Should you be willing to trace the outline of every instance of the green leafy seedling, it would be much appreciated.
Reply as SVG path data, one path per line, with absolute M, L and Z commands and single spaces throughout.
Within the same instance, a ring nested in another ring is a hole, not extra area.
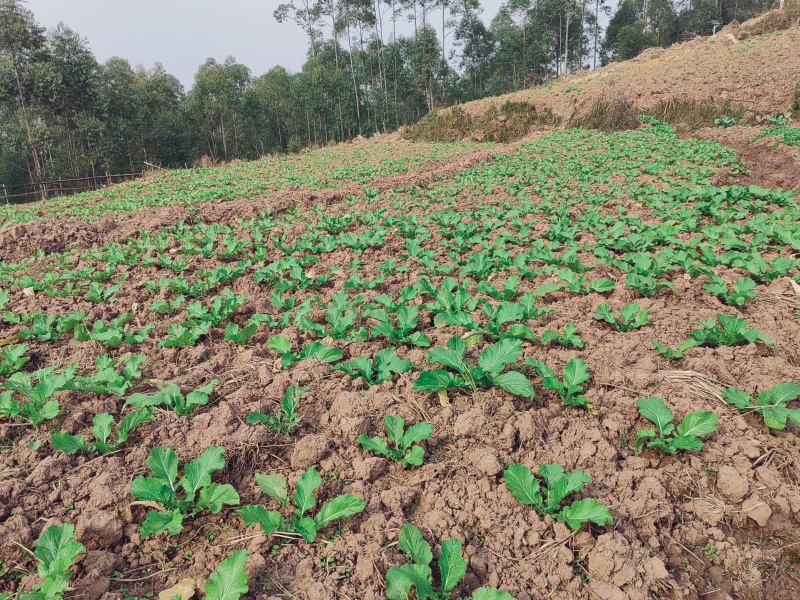
M 333 522 L 351 517 L 364 510 L 364 501 L 359 497 L 348 494 L 337 496 L 322 506 L 314 518 L 305 514 L 317 504 L 314 492 L 321 486 L 322 478 L 313 465 L 300 477 L 294 496 L 294 501 L 297 507 L 293 516 L 286 521 L 279 510 L 269 510 L 259 505 L 242 506 L 241 513 L 246 526 L 260 525 L 267 536 L 277 532 L 284 535 L 301 537 L 309 543 L 313 543 L 320 532 Z M 288 507 L 289 502 L 286 479 L 281 475 L 270 475 L 256 474 L 255 479 L 262 491 L 272 498 L 279 500 L 283 507 Z
M 173 324 L 168 327 L 168 337 L 160 342 L 157 347 L 161 348 L 176 347 L 182 348 L 193 347 L 199 339 L 207 335 L 210 330 L 210 323 L 205 322 L 195 326 L 188 321 L 184 323 Z
M 297 407 L 303 395 L 307 392 L 309 388 L 301 388 L 296 385 L 290 385 L 285 392 L 281 407 L 274 415 L 268 415 L 258 412 L 251 412 L 247 418 L 247 422 L 254 425 L 259 424 L 264 424 L 273 432 L 286 436 L 290 435 L 299 425 L 302 417 L 297 413 Z
M 370 317 L 380 321 L 371 331 L 371 335 L 377 337 L 385 337 L 391 345 L 407 344 L 420 347 L 429 347 L 431 342 L 424 332 L 417 330 L 419 309 L 415 306 L 404 306 L 396 312 L 397 326 L 392 325 L 389 314 L 381 308 L 370 311 Z
M 710 411 L 697 411 L 688 413 L 677 427 L 672 423 L 674 416 L 662 399 L 654 396 L 648 398 L 639 398 L 638 403 L 640 414 L 656 425 L 656 430 L 648 429 L 638 430 L 634 448 L 638 454 L 646 447 L 652 448 L 664 454 L 674 455 L 681 450 L 690 450 L 699 451 L 702 447 L 701 438 L 705 437 L 716 431 L 718 423 L 718 416 Z
M 21 600 L 54 600 L 62 598 L 64 593 L 68 588 L 68 582 L 72 575 L 69 570 L 74 564 L 78 556 L 85 551 L 84 546 L 75 540 L 74 527 L 70 522 L 62 525 L 52 525 L 43 531 L 37 543 L 33 556 L 38 559 L 37 574 L 43 582 L 34 585 L 32 592 L 21 592 L 17 597 Z
M 75 374 L 75 368 L 70 368 L 61 373 L 55 373 L 56 367 L 49 367 L 30 373 L 16 372 L 1 385 L 24 396 L 27 400 L 14 400 L 12 391 L 0 393 L 0 417 L 15 418 L 37 425 L 58 416 L 60 410 L 58 401 L 50 398 L 58 391 L 69 389 L 69 385 Z
M 122 285 L 120 284 L 112 285 L 105 289 L 99 282 L 92 282 L 89 286 L 89 290 L 87 294 L 87 301 L 94 303 L 104 303 L 110 300 L 115 293 L 122 289 Z
M 241 330 L 238 324 L 231 322 L 226 326 L 225 333 L 225 339 L 231 341 L 241 346 L 245 346 L 253 335 L 257 332 L 260 323 L 250 323 Z
M 744 345 L 760 341 L 777 349 L 776 342 L 764 334 L 753 328 L 749 328 L 749 323 L 735 316 L 720 313 L 716 316 L 719 324 L 713 318 L 699 321 L 703 328 L 691 331 L 690 336 L 698 345 L 725 346 L 731 346 Z
M 354 379 L 360 377 L 372 387 L 386 381 L 391 381 L 393 374 L 401 374 L 411 371 L 412 365 L 409 360 L 399 358 L 393 348 L 385 348 L 376 354 L 374 361 L 364 357 L 358 357 L 349 361 L 340 363 L 331 368 L 347 373 Z
M 614 314 L 610 307 L 606 304 L 602 304 L 597 307 L 597 312 L 594 316 L 595 319 L 606 322 L 618 331 L 627 332 L 641 327 L 648 324 L 650 310 L 642 310 L 638 302 L 623 306 L 620 310 L 619 320 Z
M 141 372 L 140 368 L 146 360 L 145 355 L 132 355 L 128 353 L 124 355 L 118 360 L 113 359 L 108 355 L 101 355 L 96 361 L 97 373 L 90 377 L 86 376 L 77 376 L 68 383 L 66 388 L 74 391 L 107 395 L 112 394 L 122 398 L 133 385 L 135 380 L 141 378 Z M 117 371 L 118 365 L 124 365 L 121 373 Z
M 676 349 L 672 349 L 664 345 L 657 341 L 653 341 L 651 342 L 658 354 L 670 360 L 681 360 L 684 356 L 685 351 L 700 345 L 697 341 L 690 339 L 681 343 Z
M 405 429 L 404 418 L 397 416 L 385 415 L 384 422 L 389 441 L 394 444 L 394 448 L 390 448 L 388 443 L 382 437 L 374 437 L 370 438 L 364 434 L 359 435 L 357 441 L 366 451 L 385 456 L 394 461 L 402 464 L 404 468 L 410 466 L 422 466 L 425 449 L 416 444 L 431 437 L 432 433 L 432 427 L 430 423 L 424 422 L 418 423 Z
M 27 344 L 18 344 L 9 346 L 0 350 L 0 377 L 8 377 L 19 371 L 31 358 L 24 355 L 27 350 Z
M 552 341 L 555 341 L 564 348 L 571 346 L 578 348 L 583 348 L 584 345 L 582 340 L 577 334 L 577 325 L 573 323 L 567 323 L 564 328 L 563 334 L 560 335 L 557 331 L 551 330 L 546 330 L 541 337 L 541 344 L 546 345 Z
M 145 408 L 131 413 L 121 420 L 116 430 L 115 439 L 112 440 L 112 426 L 115 419 L 108 413 L 102 413 L 95 416 L 93 420 L 92 433 L 96 441 L 88 444 L 83 436 L 74 436 L 64 432 L 59 432 L 52 435 L 51 439 L 54 449 L 69 455 L 82 451 L 92 454 L 104 455 L 113 452 L 126 442 L 133 429 L 142 424 L 153 419 L 155 415 L 151 409 Z
M 217 446 L 211 446 L 197 459 L 184 465 L 184 475 L 178 480 L 179 459 L 173 451 L 166 447 L 155 447 L 146 462 L 151 471 L 151 477 L 138 476 L 131 484 L 131 494 L 141 502 L 154 502 L 160 506 L 162 510 L 150 510 L 147 514 L 140 531 L 142 539 L 166 532 L 171 536 L 180 533 L 183 529 L 183 522 L 186 518 L 194 516 L 206 509 L 215 514 L 219 513 L 224 505 L 239 505 L 239 496 L 230 484 L 211 484 L 211 474 L 224 468 L 225 464 L 223 457 L 224 449 Z
M 592 408 L 584 394 L 584 390 L 582 384 L 589 380 L 590 376 L 588 367 L 582 359 L 575 357 L 566 364 L 563 373 L 563 381 L 556 378 L 554 371 L 544 363 L 533 359 L 526 359 L 525 364 L 533 368 L 536 373 L 543 379 L 543 387 L 556 392 L 560 395 L 564 404 L 568 406 Z
M 452 591 L 466 573 L 467 565 L 461 553 L 462 547 L 461 542 L 453 538 L 444 541 L 438 562 L 440 587 L 437 592 L 434 588 L 433 573 L 430 565 L 433 560 L 433 553 L 431 547 L 416 527 L 410 524 L 404 524 L 398 536 L 398 547 L 411 561 L 399 567 L 393 567 L 388 570 L 386 576 L 386 596 L 391 600 L 406 600 L 414 589 L 417 600 L 439 600 L 450 597 Z M 493 588 L 478 588 L 471 596 L 472 600 L 515 600 L 513 596 Z
M 33 317 L 32 328 L 27 330 L 20 331 L 20 336 L 24 339 L 28 339 L 35 338 L 38 342 L 53 341 L 58 341 L 65 335 L 73 330 L 78 324 L 83 322 L 89 315 L 80 311 L 59 317 L 48 315 L 38 314 Z
M 544 490 L 530 469 L 519 463 L 509 464 L 504 473 L 504 480 L 510 492 L 523 504 L 531 506 L 541 515 L 551 515 L 558 521 L 567 524 L 572 530 L 578 530 L 584 523 L 591 522 L 601 527 L 614 521 L 608 508 L 602 503 L 594 499 L 586 498 L 575 502 L 568 506 L 563 506 L 564 500 L 572 494 L 580 491 L 586 483 L 590 483 L 593 479 L 581 470 L 566 474 L 563 467 L 557 463 L 540 465 L 538 473 L 543 479 L 546 487 Z
M 568 268 L 558 271 L 558 277 L 566 286 L 567 290 L 573 293 L 584 295 L 594 292 L 597 293 L 606 293 L 614 290 L 616 286 L 614 282 L 607 278 L 603 278 L 593 281 L 587 282 L 587 276 L 580 276 Z M 536 294 L 543 295 L 538 289 Z M 551 291 L 559 291 L 556 288 Z
M 466 361 L 467 344 L 462 338 L 454 337 L 447 342 L 447 348 L 434 348 L 429 353 L 430 363 L 442 365 L 450 370 L 438 369 L 421 372 L 413 388 L 417 391 L 434 391 L 441 392 L 450 389 L 465 389 L 473 392 L 479 388 L 496 386 L 514 395 L 530 399 L 534 399 L 534 392 L 531 382 L 521 373 L 515 370 L 504 372 L 510 364 L 515 363 L 522 354 L 521 342 L 517 339 L 503 339 L 483 350 L 476 366 Z
M 174 384 L 165 387 L 154 394 L 147 394 L 139 393 L 131 395 L 126 402 L 136 408 L 141 408 L 153 406 L 164 406 L 167 410 L 171 410 L 180 416 L 188 416 L 196 407 L 206 405 L 209 401 L 209 397 L 215 386 L 219 384 L 219 380 L 214 379 L 205 386 L 200 387 L 184 396 L 178 385 Z
M 785 382 L 774 385 L 770 390 L 761 391 L 754 405 L 751 396 L 745 392 L 734 388 L 727 388 L 722 395 L 731 405 L 740 410 L 759 414 L 764 420 L 765 425 L 770 429 L 783 430 L 789 420 L 800 428 L 800 409 L 788 409 L 788 402 L 795 400 L 800 396 L 800 385 L 792 382 Z
M 748 301 L 758 296 L 755 290 L 755 281 L 748 277 L 742 277 L 733 284 L 731 292 L 729 294 L 727 285 L 721 278 L 717 278 L 711 283 L 704 285 L 704 289 L 720 299 L 726 304 L 730 306 L 742 306 Z
M 154 301 L 149 307 L 149 311 L 162 315 L 170 315 L 180 308 L 186 299 L 184 295 L 178 295 L 170 304 L 165 300 L 161 299 Z
M 307 359 L 313 359 L 328 363 L 334 363 L 343 359 L 343 354 L 340 349 L 328 346 L 320 342 L 314 342 L 309 344 L 298 353 L 292 352 L 292 346 L 290 341 L 284 336 L 273 336 L 268 342 L 268 348 L 277 353 L 280 357 L 282 368 L 287 369 L 297 362 Z

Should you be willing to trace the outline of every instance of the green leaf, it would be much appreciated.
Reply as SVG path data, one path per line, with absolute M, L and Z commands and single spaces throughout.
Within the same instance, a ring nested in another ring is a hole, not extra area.
M 397 416 L 386 415 L 384 419 L 384 424 L 387 430 L 388 438 L 396 444 L 400 444 L 404 431 L 404 418 Z
M 169 448 L 160 446 L 153 449 L 147 460 L 147 466 L 151 469 L 153 476 L 166 482 L 170 488 L 174 490 L 174 482 L 177 477 L 178 465 L 178 456 Z
M 272 350 L 280 354 L 287 354 L 291 353 L 292 347 L 291 343 L 286 337 L 282 336 L 275 336 L 270 338 L 268 342 L 268 349 Z
M 569 386 L 576 386 L 581 384 L 588 380 L 590 376 L 588 368 L 585 362 L 577 357 L 570 360 L 565 367 L 564 372 L 564 382 Z
M 86 444 L 83 436 L 73 436 L 64 432 L 59 432 L 52 435 L 51 438 L 52 444 L 55 450 L 59 450 L 63 452 L 67 455 L 71 455 L 82 450 L 90 453 L 92 449 Z
M 271 475 L 256 474 L 255 477 L 256 482 L 264 493 L 265 493 L 270 497 L 281 500 L 284 504 L 288 503 L 287 483 L 285 477 L 279 474 Z
M 140 532 L 141 538 L 144 539 L 152 535 L 157 535 L 165 531 L 172 535 L 176 535 L 182 531 L 182 522 L 185 516 L 178 511 L 161 512 L 152 510 L 147 515 L 141 527 Z
M 420 446 L 412 446 L 411 451 L 404 456 L 401 461 L 404 467 L 411 465 L 416 466 L 420 466 L 423 464 L 424 456 L 424 449 Z
M 441 588 L 444 592 L 448 592 L 455 587 L 466 572 L 466 563 L 461 554 L 462 545 L 460 541 L 451 538 L 446 540 L 442 543 L 442 548 L 439 563 L 441 579 Z
M 297 485 L 294 500 L 298 507 L 297 511 L 297 515 L 302 517 L 304 513 L 316 504 L 316 500 L 313 495 L 314 491 L 319 488 L 322 482 L 321 477 L 313 465 L 302 475 Z
M 151 409 L 143 409 L 132 412 L 121 420 L 117 432 L 117 439 L 114 445 L 116 447 L 124 443 L 128 438 L 130 433 L 134 428 L 143 423 L 152 420 L 155 416 Z
M 679 436 L 692 436 L 701 438 L 712 433 L 717 430 L 718 420 L 717 415 L 709 411 L 696 411 L 686 415 L 677 429 Z
M 543 499 L 540 490 L 540 484 L 531 471 L 524 465 L 517 463 L 513 463 L 508 466 L 504 472 L 504 480 L 509 490 L 520 503 L 540 508 L 543 503 Z
M 747 410 L 752 409 L 751 398 L 746 392 L 733 388 L 729 388 L 722 392 L 723 398 L 736 408 L 742 410 Z
M 702 443 L 700 439 L 691 435 L 684 436 L 678 436 L 670 440 L 655 440 L 655 442 L 665 442 L 669 447 L 667 453 L 674 455 L 676 450 L 689 450 L 698 451 L 702 449 Z M 654 447 L 658 447 L 655 443 L 650 445 Z M 662 451 L 665 449 L 659 447 Z
M 295 521 L 295 526 L 298 532 L 308 543 L 313 543 L 316 538 L 318 529 L 315 521 L 308 517 L 304 517 Z
M 406 600 L 413 589 L 418 600 L 433 600 L 437 599 L 432 587 L 432 576 L 430 566 L 418 564 L 406 564 L 402 566 L 390 568 L 386 575 L 386 595 L 391 600 Z
M 463 373 L 465 367 L 464 360 L 464 353 L 460 353 L 451 349 L 435 348 L 429 351 L 429 358 L 431 363 L 436 364 L 440 364 L 462 373 Z M 463 344 L 466 348 L 466 343 Z
M 497 343 L 485 349 L 480 356 L 479 361 L 479 365 L 488 373 L 500 373 L 508 364 L 516 362 L 522 354 L 522 349 L 520 340 L 507 338 L 501 340 Z
M 43 531 L 38 541 L 34 555 L 39 560 L 38 573 L 42 579 L 65 574 L 73 564 L 78 556 L 85 551 L 84 546 L 75 540 L 73 524 L 68 523 L 61 525 L 52 525 Z
M 563 470 L 560 465 L 544 465 L 542 467 L 547 468 L 549 472 L 545 472 L 540 467 L 540 474 L 543 474 L 548 482 L 547 501 L 545 508 L 545 512 L 552 513 L 559 509 L 564 499 L 573 493 L 580 491 L 585 484 L 592 481 L 591 477 L 582 471 L 577 471 L 552 478 L 549 475 L 553 467 L 557 466 L 562 474 Z
M 201 488 L 208 486 L 211 482 L 211 473 L 223 469 L 225 465 L 224 459 L 222 457 L 224 453 L 224 448 L 217 446 L 211 446 L 197 459 L 186 464 L 184 468 L 185 475 L 179 482 L 179 486 L 185 490 L 189 500 L 193 500 L 197 491 Z
M 248 592 L 247 577 L 245 571 L 246 558 L 251 553 L 247 550 L 240 550 L 235 552 L 229 557 L 221 562 L 219 567 L 209 578 L 205 588 L 205 600 L 239 600 L 241 595 Z
M 762 416 L 767 427 L 773 429 L 781 430 L 785 428 L 787 420 L 787 415 L 785 411 L 782 407 L 778 407 L 774 408 L 770 407 L 764 407 L 761 412 Z
M 429 565 L 433 558 L 431 547 L 424 539 L 420 531 L 414 526 L 410 524 L 404 524 L 398 536 L 398 547 L 403 551 L 417 564 L 426 566 Z
M 265 535 L 270 535 L 275 531 L 284 528 L 284 521 L 279 512 L 272 510 L 268 510 L 262 506 L 254 505 L 250 505 L 242 508 L 240 512 L 245 523 L 248 527 L 255 524 L 261 525 Z
M 373 452 L 376 454 L 387 456 L 389 455 L 389 450 L 387 442 L 383 439 L 379 437 L 374 437 L 370 438 L 364 434 L 358 435 L 357 441 L 366 452 Z
M 608 508 L 602 503 L 589 497 L 578 501 L 563 509 L 560 512 L 556 517 L 559 522 L 565 523 L 574 530 L 579 529 L 584 522 L 592 522 L 599 526 L 603 526 L 613 522 L 613 518 Z
M 443 370 L 438 369 L 434 370 L 421 372 L 417 380 L 414 385 L 414 390 L 419 391 L 436 391 L 453 387 L 458 387 L 459 378 L 452 374 Z
M 777 384 L 767 392 L 771 404 L 780 405 L 785 405 L 790 401 L 797 399 L 800 394 L 800 385 L 792 382 L 786 382 Z M 758 405 L 762 405 L 760 401 Z
M 97 440 L 103 443 L 107 442 L 111 434 L 111 426 L 114 421 L 113 417 L 108 413 L 102 413 L 96 415 L 93 420 L 93 426 L 92 430 L 93 434 Z
M 662 400 L 654 395 L 647 399 L 641 398 L 637 401 L 639 408 L 640 414 L 655 424 L 661 435 L 670 435 L 674 430 L 674 426 L 670 423 L 674 418 L 673 414 Z
M 509 371 L 493 378 L 493 383 L 513 395 L 529 399 L 534 399 L 535 393 L 532 384 L 524 375 L 516 371 Z
M 323 345 L 313 355 L 314 358 L 322 362 L 327 362 L 329 363 L 338 361 L 343 358 L 343 353 L 340 349 Z
M 430 438 L 432 434 L 432 424 L 425 422 L 421 422 L 409 427 L 402 437 L 399 441 L 399 444 L 402 448 L 407 449 L 413 444 Z
M 543 296 L 551 293 L 563 291 L 564 287 L 562 285 L 555 283 L 545 283 L 537 288 L 533 293 L 538 296 Z
M 200 490 L 198 502 L 195 508 L 196 512 L 204 508 L 208 508 L 212 514 L 218 514 L 224 505 L 238 505 L 240 500 L 239 496 L 233 487 L 229 484 L 213 484 Z
M 319 529 L 326 527 L 329 523 L 333 521 L 347 518 L 364 510 L 364 500 L 354 495 L 345 494 L 337 497 L 322 506 L 314 519 Z
M 548 366 L 544 363 L 540 361 L 533 359 L 526 359 L 524 364 L 528 366 L 532 367 L 537 374 L 544 379 L 554 378 L 555 372 Z
M 130 494 L 139 500 L 146 501 L 154 501 L 167 506 L 173 503 L 175 495 L 172 489 L 161 479 L 140 476 L 135 478 L 131 484 Z

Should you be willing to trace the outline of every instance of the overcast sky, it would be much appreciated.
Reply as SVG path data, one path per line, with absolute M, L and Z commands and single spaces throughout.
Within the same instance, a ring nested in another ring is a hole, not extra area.
M 134 66 L 140 64 L 149 69 L 158 61 L 189 89 L 199 66 L 210 56 L 221 62 L 230 55 L 251 69 L 254 76 L 260 75 L 279 64 L 294 72 L 299 70 L 306 57 L 307 41 L 301 29 L 293 23 L 278 24 L 272 15 L 281 0 L 138 0 L 134 2 L 120 2 L 112 0 L 28 0 L 27 5 L 41 25 L 51 29 L 61 21 L 88 39 L 90 48 L 101 63 L 114 55 L 126 59 Z M 481 0 L 487 24 L 497 11 L 504 0 Z

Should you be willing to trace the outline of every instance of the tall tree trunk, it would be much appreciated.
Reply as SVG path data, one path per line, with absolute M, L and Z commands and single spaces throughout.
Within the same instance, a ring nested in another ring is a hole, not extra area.
M 33 161 L 35 175 L 29 171 L 29 176 L 38 186 L 42 199 L 46 198 L 46 192 L 43 183 L 41 168 L 39 160 L 38 152 L 33 141 L 32 135 L 28 118 L 27 111 L 18 70 L 15 64 L 13 68 L 17 84 L 22 113 Z

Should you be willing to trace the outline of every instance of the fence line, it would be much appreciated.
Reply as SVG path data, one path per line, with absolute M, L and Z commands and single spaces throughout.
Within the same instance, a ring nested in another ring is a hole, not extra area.
M 22 188 L 32 188 L 31 191 L 15 194 L 9 194 L 6 184 L 2 184 L 3 192 L 3 199 L 6 204 L 26 202 L 21 198 L 31 198 L 35 200 L 61 195 L 70 195 L 76 193 L 95 190 L 112 183 L 138 178 L 144 173 L 127 173 L 125 174 L 109 174 L 57 180 L 22 184 Z M 84 182 L 86 185 L 72 185 L 67 186 L 63 184 L 73 184 L 77 182 Z

